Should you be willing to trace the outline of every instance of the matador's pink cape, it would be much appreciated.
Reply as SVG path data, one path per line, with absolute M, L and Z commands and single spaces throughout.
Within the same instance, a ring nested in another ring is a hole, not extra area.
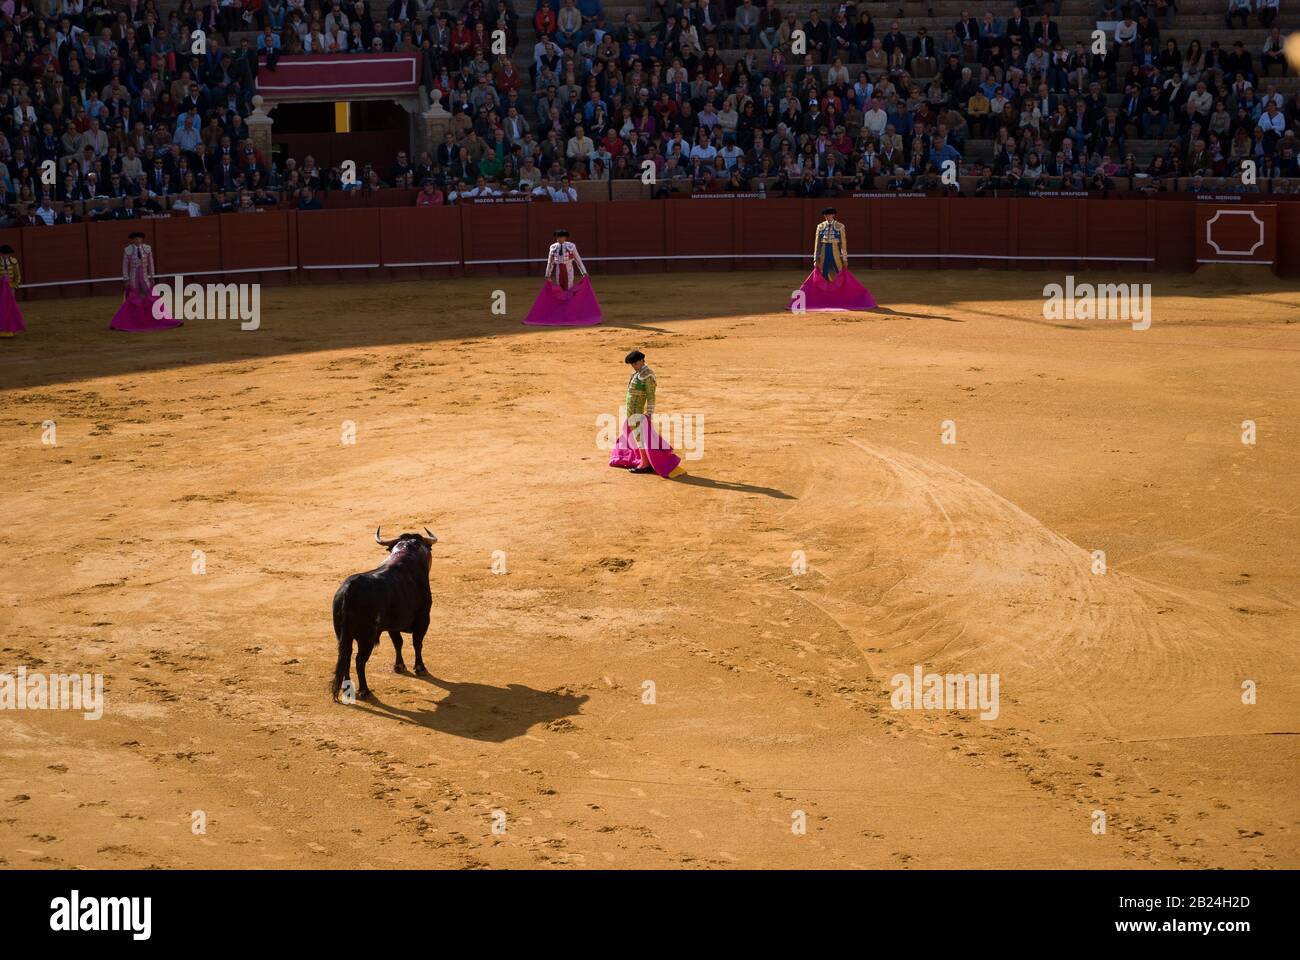
M 870 310 L 876 307 L 877 303 L 869 291 L 846 269 L 841 271 L 829 282 L 814 269 L 800 287 L 804 300 L 803 311 L 836 310 Z M 787 309 L 794 311 L 796 307 L 796 299 L 792 298 Z
M 647 417 L 644 423 L 647 436 L 647 454 L 650 464 L 658 475 L 665 478 L 674 477 L 685 473 L 685 469 L 681 466 L 681 460 L 673 451 L 670 445 L 657 434 Z M 625 421 L 622 434 L 612 450 L 609 462 L 609 466 L 628 468 L 637 466 L 641 460 L 633 437 L 630 423 Z
M 0 278 L 0 333 L 18 333 L 26 330 L 25 322 L 16 300 L 9 278 L 5 276 Z
M 171 328 L 182 325 L 182 321 L 173 319 L 160 303 L 158 307 L 159 316 L 155 316 L 155 304 L 161 299 L 153 295 L 129 290 L 122 304 L 110 322 L 109 328 L 120 331 L 137 332 Z
M 574 326 L 599 324 L 602 319 L 602 313 L 591 286 L 589 277 L 585 276 L 570 289 L 566 290 L 549 280 L 544 281 L 543 287 L 524 320 L 523 324 L 542 325 L 563 325 Z

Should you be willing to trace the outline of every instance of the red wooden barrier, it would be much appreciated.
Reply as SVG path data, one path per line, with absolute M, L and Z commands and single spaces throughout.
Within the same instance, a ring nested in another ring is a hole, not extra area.
M 381 224 L 381 260 L 392 278 L 425 278 L 451 275 L 460 270 L 461 234 L 460 207 L 437 207 L 384 209 L 380 212 Z
M 1156 243 L 1156 268 L 1163 271 L 1189 271 L 1195 269 L 1195 256 L 1193 231 L 1195 216 L 1195 202 L 1183 203 L 1168 202 L 1150 204 L 1155 214 L 1155 228 L 1147 234 Z
M 735 204 L 746 201 L 708 200 L 668 203 L 667 210 L 665 239 L 666 247 L 665 254 L 669 256 L 700 258 L 689 262 L 688 268 L 699 270 L 728 270 L 735 266 L 729 255 L 736 251 L 733 218 L 736 214 Z
M 713 199 L 576 204 L 500 203 L 431 208 L 363 206 L 304 212 L 277 210 L 199 218 L 178 217 L 6 230 L 0 234 L 18 253 L 24 270 L 23 296 L 68 296 L 116 292 L 128 232 L 141 228 L 154 248 L 159 273 L 270 283 L 539 274 L 554 228 L 566 227 L 595 272 L 800 268 L 811 260 L 811 237 L 825 201 L 788 199 L 746 200 Z M 1254 254 L 1234 257 L 1237 261 L 1276 262 L 1279 274 L 1300 275 L 1300 205 L 1178 200 L 1091 201 L 1047 198 L 947 199 L 936 198 L 840 199 L 832 201 L 849 231 L 850 251 L 867 269 L 996 267 L 1003 269 L 1107 269 L 1187 271 L 1206 258 L 1205 229 L 1219 209 L 1222 226 L 1263 223 L 1265 241 Z M 1237 242 L 1225 231 L 1220 248 Z
M 1277 272 L 1282 275 L 1293 275 L 1300 274 L 1300 204 L 1279 204 L 1278 213 L 1278 237 L 1277 241 L 1278 259 Z
M 214 268 L 230 273 L 246 274 L 240 282 L 261 282 L 282 280 L 284 274 L 297 271 L 298 263 L 296 214 L 290 211 L 265 210 L 258 214 L 231 214 L 221 216 L 221 246 L 219 255 L 212 257 Z M 314 211 L 302 215 L 309 217 L 322 211 Z
M 298 240 L 298 264 L 312 282 L 335 282 L 367 279 L 368 272 L 381 268 L 381 211 L 377 209 L 344 209 L 302 212 L 295 215 Z
M 774 199 L 764 202 L 734 204 L 733 246 L 742 259 L 736 265 L 744 269 L 792 269 L 806 263 L 811 264 L 812 256 L 811 232 L 805 214 L 809 206 L 801 200 Z M 861 242 L 865 237 L 862 227 L 851 220 L 847 220 L 851 242 Z M 852 216 L 852 211 L 846 210 L 846 215 Z
M 221 217 L 176 217 L 151 221 L 155 225 L 153 246 L 157 269 L 160 274 L 179 274 L 195 277 L 213 271 L 212 252 L 221 250 Z
M 461 241 L 466 274 L 472 276 L 490 276 L 506 274 L 520 275 L 528 272 L 526 260 L 545 256 L 545 250 L 529 250 L 529 203 L 461 205 Z
M 623 202 L 595 204 L 598 224 L 598 254 L 602 259 L 595 265 L 600 271 L 635 273 L 662 273 L 670 269 L 673 262 L 661 259 L 670 253 L 666 239 L 669 204 L 655 201 L 627 201 Z

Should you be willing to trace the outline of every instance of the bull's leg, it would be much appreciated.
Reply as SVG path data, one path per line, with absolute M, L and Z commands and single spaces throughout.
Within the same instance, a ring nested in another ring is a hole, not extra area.
M 389 635 L 392 641 L 395 651 L 395 660 L 393 668 L 395 673 L 405 673 L 407 669 L 403 659 L 402 650 L 403 639 L 400 631 L 396 630 L 390 630 Z
M 352 640 L 340 638 L 338 642 L 338 656 L 333 678 L 330 685 L 331 700 L 338 701 L 343 685 L 349 678 L 349 662 L 351 658 Z
M 423 676 L 429 673 L 422 659 L 422 648 L 424 637 L 429 626 L 429 621 L 425 619 L 416 623 L 412 633 L 412 639 L 415 656 L 414 663 L 414 671 L 417 676 Z
M 358 688 L 357 695 L 358 699 L 367 699 L 372 695 L 368 686 L 365 674 L 365 666 L 371 654 L 378 644 L 379 636 L 377 631 L 370 635 L 358 638 L 356 660 L 356 668 L 358 676 Z

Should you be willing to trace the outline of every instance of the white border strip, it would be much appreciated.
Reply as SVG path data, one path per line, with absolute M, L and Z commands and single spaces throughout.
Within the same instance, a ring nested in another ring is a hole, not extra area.
M 860 259 L 933 259 L 1025 261 L 1058 260 L 1149 263 L 1156 260 L 1152 257 L 1076 256 L 1053 255 L 1025 256 L 959 254 L 898 254 L 862 253 L 849 256 Z M 156 274 L 156 277 L 200 276 L 307 270 L 337 270 L 448 266 L 460 266 L 462 261 L 450 261 L 332 264 L 244 268 L 239 269 Z M 732 260 L 808 259 L 808 254 L 709 254 L 687 255 L 586 257 L 591 262 L 652 261 L 674 261 L 707 259 Z M 37 288 L 119 282 L 121 277 L 111 277 L 23 284 L 23 288 Z M 537 264 L 546 262 L 545 258 L 516 259 L 463 260 L 464 266 L 485 265 Z M 1196 263 L 1250 263 L 1270 266 L 1274 261 L 1219 260 L 1197 260 Z
M 443 266 L 461 265 L 461 260 L 455 260 L 453 261 L 427 261 L 405 262 L 385 262 L 381 266 L 387 268 L 410 267 Z
M 266 95 L 289 98 L 293 93 L 315 93 L 323 91 L 336 91 L 343 92 L 363 88 L 410 88 L 415 80 L 395 81 L 360 83 L 340 83 L 307 85 L 259 86 L 258 90 Z
M 1226 264 L 1249 265 L 1271 265 L 1275 262 L 1271 260 L 1266 261 L 1239 259 L 1235 260 L 1225 259 L 1198 259 L 1195 263 L 1202 264 Z
M 1017 261 L 1060 260 L 1118 262 L 1155 262 L 1155 257 L 1087 256 L 1053 255 L 1031 255 L 1027 256 L 963 254 L 880 254 L 864 253 L 849 255 L 852 258 L 915 259 L 961 259 Z
M 412 54 L 392 54 L 347 61 L 355 64 L 386 65 L 404 63 L 410 67 L 410 79 L 400 81 L 326 83 L 322 84 L 262 83 L 258 89 L 265 94 L 289 97 L 294 93 L 305 93 L 370 88 L 408 87 L 418 83 L 417 60 Z M 293 71 L 287 68 L 298 66 L 341 66 L 337 60 L 329 59 L 296 60 L 291 61 L 281 59 L 279 68 L 286 69 L 286 77 Z
M 173 278 L 179 276 L 199 276 L 293 271 L 299 269 L 295 266 L 281 266 L 277 267 L 261 267 L 226 270 L 162 273 L 155 274 L 155 278 Z M 121 275 L 103 278 L 91 278 L 83 280 L 71 280 L 35 283 L 23 283 L 20 289 L 25 289 L 110 283 L 119 283 L 123 282 Z
M 119 275 L 113 277 L 103 278 L 91 278 L 83 280 L 71 280 L 35 283 L 22 283 L 19 289 L 27 289 L 49 287 L 87 285 L 101 283 L 124 283 L 123 278 Z
M 278 267 L 266 267 L 244 268 L 229 270 L 219 270 L 184 272 L 164 273 L 156 274 L 155 277 L 200 276 L 235 274 L 293 271 L 299 269 L 295 266 L 282 266 Z
M 1029 256 L 962 254 L 858 253 L 849 257 L 861 259 L 942 259 L 1020 261 L 1061 260 L 1112 262 L 1156 262 L 1154 257 L 1043 255 Z M 704 253 L 696 255 L 630 256 L 615 256 L 585 257 L 584 261 L 600 262 L 607 261 L 671 261 L 707 259 L 732 260 L 808 259 L 809 254 L 728 254 Z M 465 265 L 493 265 L 546 262 L 545 258 L 527 258 L 523 259 L 465 260 Z
M 368 53 L 359 55 L 355 54 L 344 55 L 347 62 L 379 64 L 377 63 L 397 63 L 404 62 L 414 65 L 419 53 L 401 52 L 394 53 L 390 52 L 381 54 Z M 279 64 L 289 66 L 335 66 L 339 64 L 338 54 L 317 55 L 313 54 L 292 55 L 293 56 L 304 56 L 303 60 L 281 58 Z

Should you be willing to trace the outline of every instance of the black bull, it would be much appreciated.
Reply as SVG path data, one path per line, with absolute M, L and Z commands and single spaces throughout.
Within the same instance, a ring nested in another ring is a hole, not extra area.
M 411 633 L 415 656 L 414 666 L 417 676 L 429 673 L 422 659 L 423 640 L 429 626 L 432 599 L 429 581 L 431 546 L 438 539 L 426 529 L 427 537 L 419 534 L 405 534 L 390 540 L 381 540 L 379 528 L 375 534 L 376 541 L 390 551 L 387 559 L 376 569 L 347 577 L 335 593 L 333 601 L 333 619 L 338 647 L 338 659 L 330 687 L 332 699 L 337 700 L 344 683 L 349 679 L 349 663 L 354 640 L 356 644 L 357 698 L 370 696 L 365 674 L 365 666 L 382 633 L 388 631 L 396 652 L 394 671 L 405 671 L 402 655 L 402 632 Z

